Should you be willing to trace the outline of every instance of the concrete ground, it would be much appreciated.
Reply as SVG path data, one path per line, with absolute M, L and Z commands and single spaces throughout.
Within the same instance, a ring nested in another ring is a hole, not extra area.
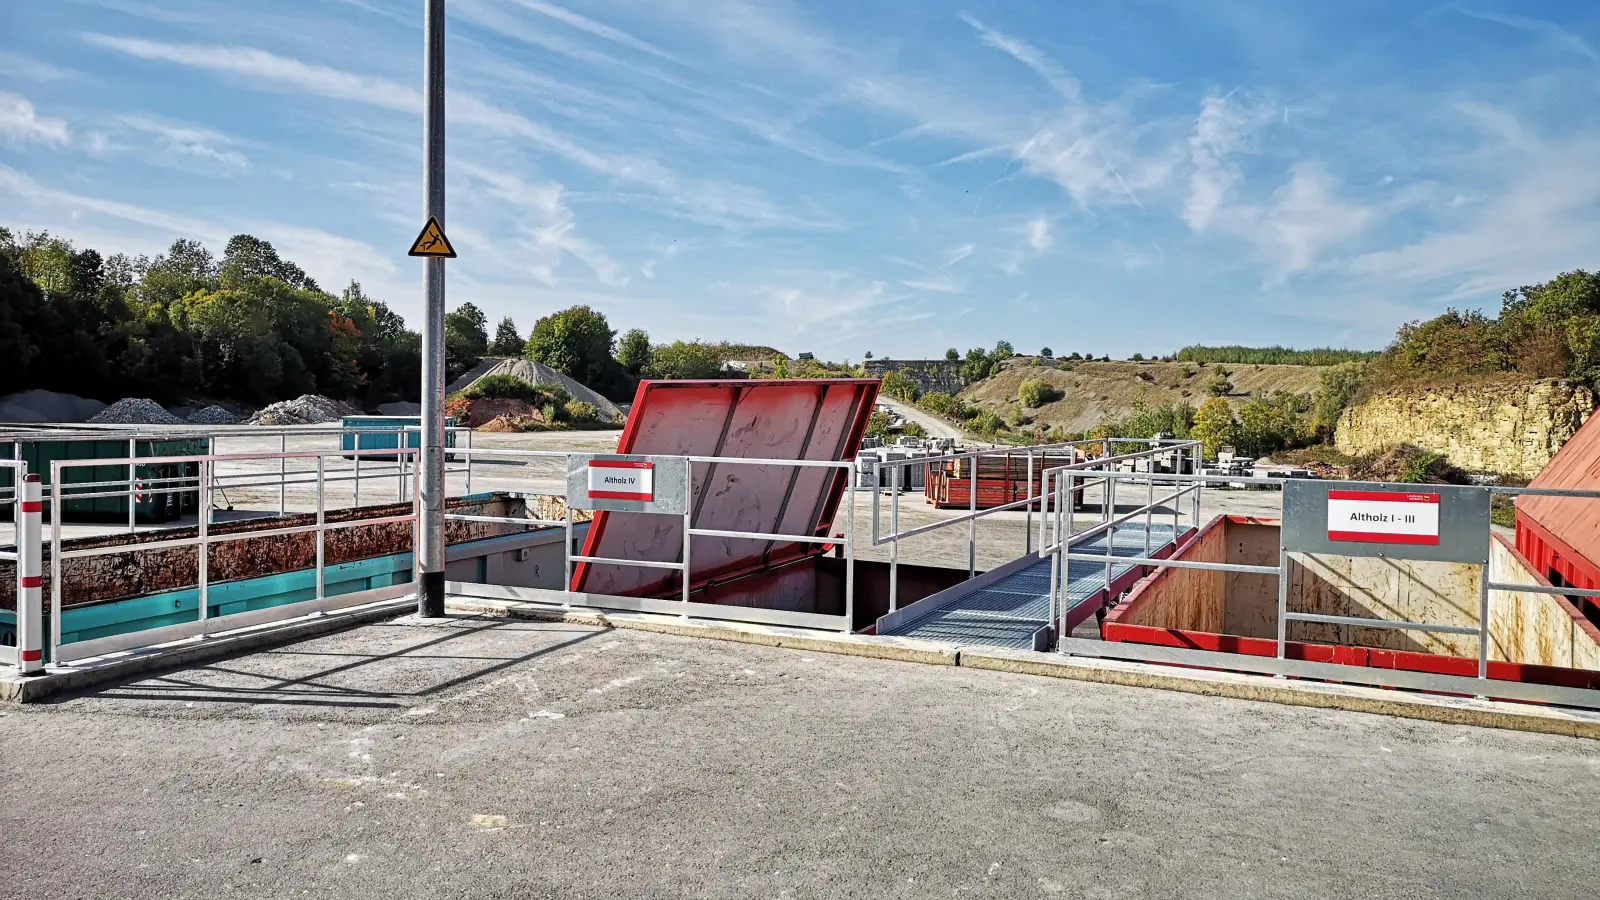
M 747 897 L 1406 898 L 1592 897 L 1600 872 L 1600 748 L 1595 742 L 955 668 L 841 657 L 632 631 L 511 620 L 456 619 L 443 623 L 390 622 L 0 713 L 1 894 L 20 897 Z

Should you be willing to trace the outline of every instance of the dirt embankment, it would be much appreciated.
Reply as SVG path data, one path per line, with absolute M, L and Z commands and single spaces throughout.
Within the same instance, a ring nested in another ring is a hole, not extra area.
M 1172 362 L 1085 362 L 1068 371 L 1045 366 L 1011 365 L 995 376 L 967 387 L 958 396 L 969 405 L 993 411 L 1010 421 L 1023 409 L 1018 400 L 1018 388 L 1027 378 L 1042 377 L 1062 393 L 1061 399 L 1029 411 L 1036 422 L 1049 427 L 1060 426 L 1069 431 L 1085 431 L 1104 421 L 1126 417 L 1142 392 L 1146 403 L 1156 407 L 1185 401 L 1196 408 L 1209 397 L 1208 386 L 1219 369 L 1226 369 L 1234 387 L 1227 399 L 1236 407 L 1260 393 L 1284 390 L 1303 394 L 1314 390 L 1325 367 L 1286 365 L 1222 365 Z

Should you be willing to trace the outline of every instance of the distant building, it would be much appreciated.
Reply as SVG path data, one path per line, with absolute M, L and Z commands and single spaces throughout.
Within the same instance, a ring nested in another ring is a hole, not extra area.
M 800 352 L 797 357 L 797 361 L 813 361 L 815 358 L 813 353 L 809 352 Z

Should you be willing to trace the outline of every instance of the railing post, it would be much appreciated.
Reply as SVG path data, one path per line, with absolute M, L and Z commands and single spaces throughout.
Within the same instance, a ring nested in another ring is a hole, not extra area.
M 278 514 L 281 518 L 286 513 L 286 485 L 287 463 L 286 456 L 280 456 L 280 479 L 278 495 Z M 287 432 L 280 432 L 280 453 L 287 454 Z
M 691 588 L 691 538 L 693 503 L 692 480 L 692 464 L 686 455 L 685 460 L 685 511 L 683 515 L 683 562 L 681 599 L 685 605 L 689 604 Z M 687 619 L 688 614 L 686 608 L 683 614 Z
M 890 559 L 888 612 L 897 611 L 898 577 L 898 520 L 899 466 L 891 462 Z
M 980 456 L 975 455 L 969 481 L 969 579 L 975 577 L 976 506 Z
M 1034 490 L 1034 454 L 1033 449 L 1029 447 L 1027 465 L 1027 493 L 1026 498 L 1028 502 L 1025 506 L 1025 556 L 1031 554 L 1032 550 L 1031 542 L 1032 532 L 1031 528 L 1032 520 L 1032 501 L 1035 497 Z
M 470 427 L 465 430 L 466 437 L 465 472 L 465 491 L 467 495 L 472 495 L 472 474 L 473 458 L 472 447 L 473 433 Z M 455 432 L 459 437 L 459 431 Z
M 1288 617 L 1288 608 L 1289 554 L 1283 549 L 1280 538 L 1278 597 L 1277 648 L 1277 655 L 1280 660 L 1286 658 L 1286 650 Z
M 563 564 L 563 576 L 562 591 L 567 592 L 572 592 L 572 548 L 574 536 L 574 524 L 570 500 L 570 496 L 566 496 L 565 513 Z
M 847 489 L 843 494 L 848 503 L 846 520 L 845 541 L 845 560 L 846 564 L 845 581 L 845 633 L 854 632 L 854 519 L 855 491 L 850 483 L 855 477 L 855 465 L 853 461 L 847 467 L 841 470 L 845 478 Z
M 21 484 L 21 499 L 15 508 L 18 586 L 17 601 L 17 656 L 20 672 L 25 675 L 43 673 L 43 619 L 41 577 L 42 551 L 42 486 L 39 474 L 27 474 Z
M 60 666 L 59 648 L 61 641 L 61 615 L 63 603 L 63 589 L 61 559 L 61 523 L 63 516 L 61 496 L 62 465 L 59 460 L 52 463 L 51 507 L 52 511 L 51 546 L 51 573 L 52 577 L 51 610 L 50 660 Z
M 356 448 L 357 452 L 354 459 L 354 506 L 359 508 L 360 504 L 361 470 L 360 472 L 362 456 L 360 454 L 359 439 Z
M 129 438 L 128 454 L 130 462 L 128 466 L 128 484 L 127 488 L 128 506 L 127 529 L 130 534 L 136 531 L 136 515 L 137 495 L 136 491 L 137 477 L 135 460 L 136 456 L 136 439 Z
M 1478 679 L 1488 679 L 1489 646 L 1490 584 L 1490 567 L 1489 560 L 1485 560 L 1481 573 L 1479 605 L 1480 617 L 1479 636 Z
M 325 457 L 319 455 L 317 459 L 316 532 L 316 551 L 315 555 L 316 575 L 316 599 L 319 603 L 319 609 L 326 598 L 325 589 L 325 484 Z
M 209 559 L 209 524 L 206 517 L 201 517 L 198 526 L 197 566 L 198 600 L 198 622 L 205 623 L 209 617 L 209 598 L 208 581 Z M 209 460 L 202 463 L 202 484 L 208 484 L 210 469 L 213 463 Z M 208 489 L 202 499 L 202 504 L 209 505 L 210 499 Z M 202 632 L 197 636 L 203 639 L 206 635 Z

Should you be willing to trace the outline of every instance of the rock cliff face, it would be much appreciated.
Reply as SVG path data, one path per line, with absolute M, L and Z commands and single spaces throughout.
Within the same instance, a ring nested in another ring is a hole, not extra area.
M 1450 462 L 1469 471 L 1495 472 L 1532 478 L 1579 428 L 1595 407 L 1595 396 L 1589 388 L 1566 380 L 1544 380 L 1469 384 L 1409 390 L 1376 396 L 1345 411 L 1338 424 L 1334 443 L 1342 451 L 1355 455 L 1374 453 L 1402 444 L 1412 444 L 1444 455 Z
M 955 395 L 966 385 L 960 373 L 961 363 L 945 360 L 895 360 L 881 359 L 867 361 L 863 364 L 867 377 L 880 378 L 889 371 L 899 371 L 916 383 L 922 392 L 939 391 Z

